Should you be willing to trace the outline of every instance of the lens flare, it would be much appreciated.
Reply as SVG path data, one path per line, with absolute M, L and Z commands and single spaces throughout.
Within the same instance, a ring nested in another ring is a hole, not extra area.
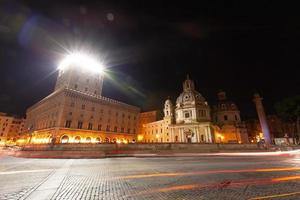
M 74 53 L 67 55 L 59 65 L 58 69 L 61 70 L 65 70 L 71 67 L 79 67 L 85 70 L 86 70 L 90 71 L 94 73 L 98 73 L 102 74 L 104 68 L 102 63 L 91 56 L 86 54 L 77 52 L 78 53 Z

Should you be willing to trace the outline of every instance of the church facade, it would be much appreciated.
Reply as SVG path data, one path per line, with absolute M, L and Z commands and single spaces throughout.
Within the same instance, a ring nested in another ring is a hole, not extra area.
M 170 99 L 166 99 L 164 106 L 164 116 L 162 120 L 152 122 L 145 124 L 143 124 L 141 132 L 143 140 L 142 141 L 147 143 L 156 142 L 202 143 L 248 143 L 248 137 L 246 128 L 240 117 L 240 112 L 237 107 L 233 102 L 227 100 L 225 92 L 220 92 L 218 95 L 218 103 L 211 109 L 206 100 L 195 88 L 194 82 L 188 78 L 183 82 L 183 91 L 178 97 L 174 106 Z
M 153 122 L 143 125 L 144 142 L 173 142 L 196 143 L 214 143 L 213 129 L 213 125 L 211 121 L 211 114 L 209 105 L 205 99 L 195 88 L 194 82 L 188 78 L 183 82 L 183 90 L 177 99 L 175 106 L 170 99 L 166 99 L 164 106 L 164 116 L 163 120 Z

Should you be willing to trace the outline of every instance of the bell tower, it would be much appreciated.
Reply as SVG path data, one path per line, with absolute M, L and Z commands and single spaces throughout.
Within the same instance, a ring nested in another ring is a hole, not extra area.
M 170 120 L 169 123 L 173 123 L 174 117 L 174 108 L 171 100 L 169 98 L 165 101 L 164 108 L 164 119 L 168 119 Z

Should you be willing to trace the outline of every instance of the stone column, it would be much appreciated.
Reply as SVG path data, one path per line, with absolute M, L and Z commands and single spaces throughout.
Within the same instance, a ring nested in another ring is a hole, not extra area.
M 197 142 L 197 138 L 196 129 L 197 128 L 193 127 L 193 132 L 194 136 L 193 137 L 193 141 L 192 142 L 196 143 Z
M 270 137 L 270 133 L 269 128 L 267 122 L 266 116 L 262 102 L 262 99 L 258 93 L 257 92 L 254 96 L 253 100 L 256 106 L 256 108 L 258 116 L 262 130 L 266 144 L 271 144 L 272 142 Z
M 208 133 L 209 138 L 209 142 L 212 143 L 212 133 L 210 127 L 211 126 L 207 126 L 206 128 Z
M 199 143 L 200 141 L 199 132 L 198 131 L 198 127 L 195 127 L 195 128 L 196 142 Z
M 207 129 L 206 127 L 203 127 L 205 134 L 205 142 L 208 143 L 209 143 L 209 138 L 208 134 Z

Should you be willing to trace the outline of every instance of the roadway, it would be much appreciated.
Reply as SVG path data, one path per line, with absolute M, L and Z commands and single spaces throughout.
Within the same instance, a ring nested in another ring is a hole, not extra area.
M 233 154 L 221 155 L 181 157 L 142 157 L 91 159 L 31 159 L 0 156 L 0 199 L 108 199 L 204 199 L 224 200 L 245 199 L 257 200 L 262 199 L 300 199 L 300 152 L 292 155 L 283 154 L 277 155 L 239 155 Z

